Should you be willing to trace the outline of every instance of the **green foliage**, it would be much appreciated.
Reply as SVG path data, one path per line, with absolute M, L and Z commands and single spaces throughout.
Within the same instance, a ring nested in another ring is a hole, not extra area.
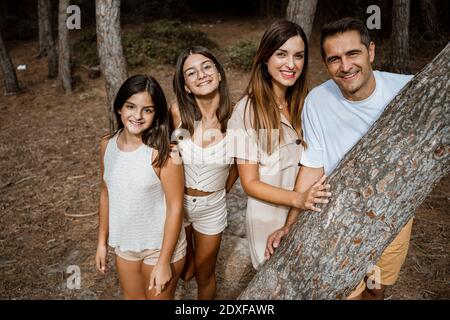
M 227 48 L 227 52 L 231 65 L 235 67 L 239 68 L 243 70 L 251 70 L 253 58 L 257 50 L 257 43 L 253 41 L 249 40 L 240 40 L 235 44 Z
M 195 45 L 200 45 L 209 48 L 215 48 L 216 44 L 208 38 L 204 32 L 192 28 L 176 21 L 171 21 L 162 20 L 146 24 L 140 34 L 126 35 L 123 39 L 124 50 L 127 61 L 130 66 L 143 65 L 147 63 L 168 64 L 175 64 L 178 56 L 183 49 Z
M 183 49 L 195 45 L 201 45 L 210 49 L 218 47 L 213 41 L 209 39 L 205 33 L 178 22 L 172 21 L 162 20 L 146 24 L 142 27 L 136 30 L 123 32 L 122 39 L 122 43 L 125 57 L 129 67 L 144 66 L 150 64 L 175 64 L 178 56 Z M 78 65 L 82 64 L 91 66 L 99 64 L 99 60 L 97 55 L 96 36 L 96 30 L 91 28 L 81 30 L 73 37 L 72 46 L 72 50 L 75 62 Z
M 97 52 L 96 37 L 96 32 L 95 28 L 83 28 L 80 30 L 73 30 L 69 37 L 71 44 L 71 53 L 73 57 L 73 61 L 75 65 L 83 65 L 92 66 L 99 65 L 99 60 Z

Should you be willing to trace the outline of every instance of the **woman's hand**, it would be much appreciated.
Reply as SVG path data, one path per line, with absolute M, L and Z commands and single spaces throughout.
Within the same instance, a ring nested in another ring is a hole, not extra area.
M 322 210 L 314 205 L 320 203 L 328 203 L 329 201 L 327 198 L 331 196 L 331 192 L 327 192 L 330 188 L 330 184 L 324 184 L 327 177 L 323 175 L 320 180 L 316 182 L 313 186 L 303 193 L 298 193 L 299 196 L 295 200 L 294 207 L 299 209 L 308 210 L 319 212 Z
M 172 277 L 172 273 L 171 269 L 170 264 L 171 263 L 167 264 L 160 263 L 158 262 L 153 269 L 150 278 L 149 290 L 152 290 L 152 288 L 155 288 L 156 292 L 156 296 L 157 296 L 163 291 L 166 289 L 166 285 L 168 284 Z
M 99 244 L 97 248 L 95 259 L 97 269 L 102 273 L 105 274 L 107 265 L 106 263 L 107 251 L 107 246 L 103 244 Z

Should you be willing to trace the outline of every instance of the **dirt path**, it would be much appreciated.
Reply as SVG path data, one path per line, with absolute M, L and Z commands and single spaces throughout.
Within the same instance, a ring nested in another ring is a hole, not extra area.
M 46 80 L 46 61 L 33 59 L 37 44 L 33 42 L 9 43 L 14 64 L 27 64 L 27 70 L 17 75 L 25 93 L 17 96 L 0 96 L 0 299 L 120 299 L 120 291 L 113 264 L 114 254 L 109 253 L 110 269 L 106 277 L 96 272 L 93 264 L 98 224 L 96 215 L 99 185 L 98 162 L 98 141 L 108 128 L 104 103 L 105 97 L 102 79 L 91 80 L 81 71 L 77 71 L 83 82 L 72 95 L 64 95 L 57 90 L 55 80 Z M 417 212 L 414 226 L 410 251 L 399 281 L 387 294 L 393 299 L 430 299 L 450 297 L 449 238 L 449 177 L 441 181 Z M 225 232 L 217 266 L 218 299 L 234 299 L 254 275 L 248 254 L 243 221 L 246 203 L 243 193 L 238 184 L 229 197 L 229 226 Z M 198 26 L 222 46 L 232 44 L 241 37 L 241 30 L 249 30 L 249 37 L 259 39 L 266 25 L 265 21 L 248 22 L 224 21 L 219 24 Z M 237 100 L 248 79 L 248 74 L 233 70 L 227 70 L 233 98 Z M 318 84 L 326 79 L 326 73 L 320 63 L 317 45 L 312 45 L 311 55 L 312 85 Z M 172 67 L 161 66 L 150 71 L 160 81 L 169 98 L 174 99 L 171 87 Z M 66 286 L 70 279 L 69 266 L 77 266 L 81 273 L 81 288 L 72 290 Z M 195 284 L 191 283 L 187 289 L 180 284 L 175 297 L 183 299 L 195 299 Z M 148 72 L 144 67 L 129 73 Z

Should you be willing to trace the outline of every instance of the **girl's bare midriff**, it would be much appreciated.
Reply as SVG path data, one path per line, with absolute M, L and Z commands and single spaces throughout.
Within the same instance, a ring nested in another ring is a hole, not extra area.
M 185 194 L 192 196 L 206 196 L 211 194 L 214 192 L 207 192 L 191 188 L 187 187 L 185 187 Z

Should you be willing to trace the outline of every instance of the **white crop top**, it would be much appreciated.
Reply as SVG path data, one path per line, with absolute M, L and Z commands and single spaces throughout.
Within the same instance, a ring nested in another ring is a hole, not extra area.
M 227 150 L 227 140 L 225 136 L 219 143 L 203 148 L 194 143 L 190 138 L 178 139 L 178 147 L 183 161 L 185 176 L 185 186 L 194 189 L 206 192 L 214 192 L 225 189 L 230 167 L 234 160 L 233 157 Z
M 156 174 L 151 162 L 153 149 L 145 145 L 132 152 L 125 152 L 120 150 L 117 145 L 118 133 L 108 141 L 104 157 L 104 173 L 103 178 L 108 188 L 109 208 L 109 245 L 113 247 L 119 246 L 120 250 L 139 252 L 146 249 L 160 249 L 162 245 L 166 211 L 165 198 L 160 179 Z M 180 238 L 184 235 L 184 227 Z

